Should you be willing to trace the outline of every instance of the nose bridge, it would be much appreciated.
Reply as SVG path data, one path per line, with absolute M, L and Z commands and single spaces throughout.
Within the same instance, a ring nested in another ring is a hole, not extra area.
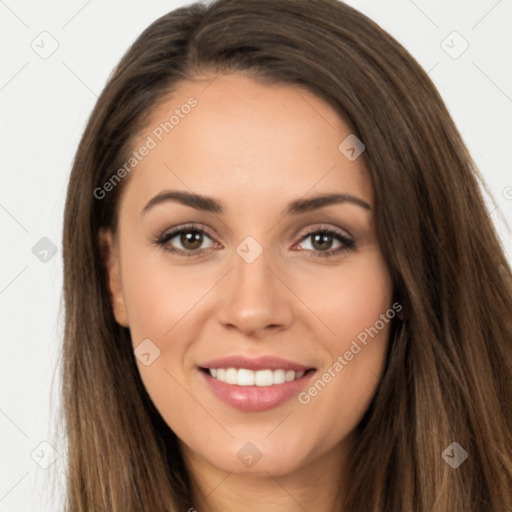
M 232 258 L 234 268 L 226 284 L 219 313 L 219 321 L 225 325 L 232 325 L 248 334 L 270 326 L 275 327 L 284 327 L 292 321 L 292 310 L 289 302 L 290 298 L 286 293 L 286 288 L 276 277 L 271 269 L 275 266 L 271 257 L 272 251 L 265 249 L 254 237 L 248 236 L 235 249 Z
M 254 295 L 253 299 L 260 295 L 270 294 L 272 284 L 270 283 L 272 274 L 269 268 L 271 264 L 270 251 L 266 249 L 252 236 L 247 236 L 235 249 L 235 253 L 233 256 L 235 289 L 242 296 L 249 294 L 249 296 Z

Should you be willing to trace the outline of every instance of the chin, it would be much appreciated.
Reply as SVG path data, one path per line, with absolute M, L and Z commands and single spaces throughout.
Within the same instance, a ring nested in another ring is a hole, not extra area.
M 191 447 L 187 445 L 188 450 L 192 450 L 196 456 L 205 459 L 208 463 L 222 471 L 241 475 L 264 476 L 272 475 L 277 477 L 292 473 L 300 469 L 313 459 L 312 450 L 308 450 L 303 439 L 293 439 L 280 437 L 273 440 L 271 434 L 266 440 L 267 432 L 258 438 L 242 436 L 220 442 L 215 445 Z

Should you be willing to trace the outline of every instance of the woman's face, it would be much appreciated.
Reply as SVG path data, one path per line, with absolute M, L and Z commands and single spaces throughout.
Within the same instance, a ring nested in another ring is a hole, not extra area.
M 350 138 L 351 130 L 327 104 L 303 88 L 287 85 L 262 85 L 239 73 L 200 82 L 182 82 L 172 98 L 156 109 L 149 124 L 132 147 L 137 153 L 119 204 L 119 228 L 113 240 L 108 232 L 103 237 L 111 248 L 109 283 L 116 319 L 121 325 L 129 327 L 140 375 L 158 411 L 180 439 L 187 460 L 232 473 L 289 474 L 321 459 L 340 460 L 353 440 L 354 430 L 372 399 L 382 374 L 389 334 L 392 285 L 375 233 L 372 184 L 356 139 Z M 335 195 L 344 200 L 320 200 L 316 198 Z M 170 193 L 180 193 L 183 200 L 171 199 Z M 181 234 L 171 232 L 186 225 Z

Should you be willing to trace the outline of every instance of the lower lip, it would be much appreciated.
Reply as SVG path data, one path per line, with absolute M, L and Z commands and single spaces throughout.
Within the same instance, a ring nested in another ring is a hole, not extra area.
M 243 411 L 252 412 L 262 411 L 274 408 L 289 400 L 293 397 L 298 395 L 315 372 L 310 370 L 302 377 L 293 381 L 283 383 L 270 386 L 241 386 L 226 383 L 212 377 L 208 372 L 200 371 L 200 373 L 213 393 L 224 402 L 233 407 Z

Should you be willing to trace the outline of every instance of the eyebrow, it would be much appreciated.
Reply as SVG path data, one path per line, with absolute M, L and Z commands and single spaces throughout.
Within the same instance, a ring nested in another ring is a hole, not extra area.
M 174 201 L 198 210 L 220 214 L 224 212 L 224 207 L 222 202 L 211 197 L 183 191 L 166 190 L 158 194 L 151 199 L 142 210 L 141 215 L 144 214 L 154 206 L 170 201 Z M 355 204 L 366 210 L 371 211 L 371 206 L 363 200 L 355 196 L 348 194 L 325 194 L 306 199 L 300 199 L 292 201 L 282 213 L 282 215 L 296 215 L 314 210 L 334 204 L 347 203 Z

